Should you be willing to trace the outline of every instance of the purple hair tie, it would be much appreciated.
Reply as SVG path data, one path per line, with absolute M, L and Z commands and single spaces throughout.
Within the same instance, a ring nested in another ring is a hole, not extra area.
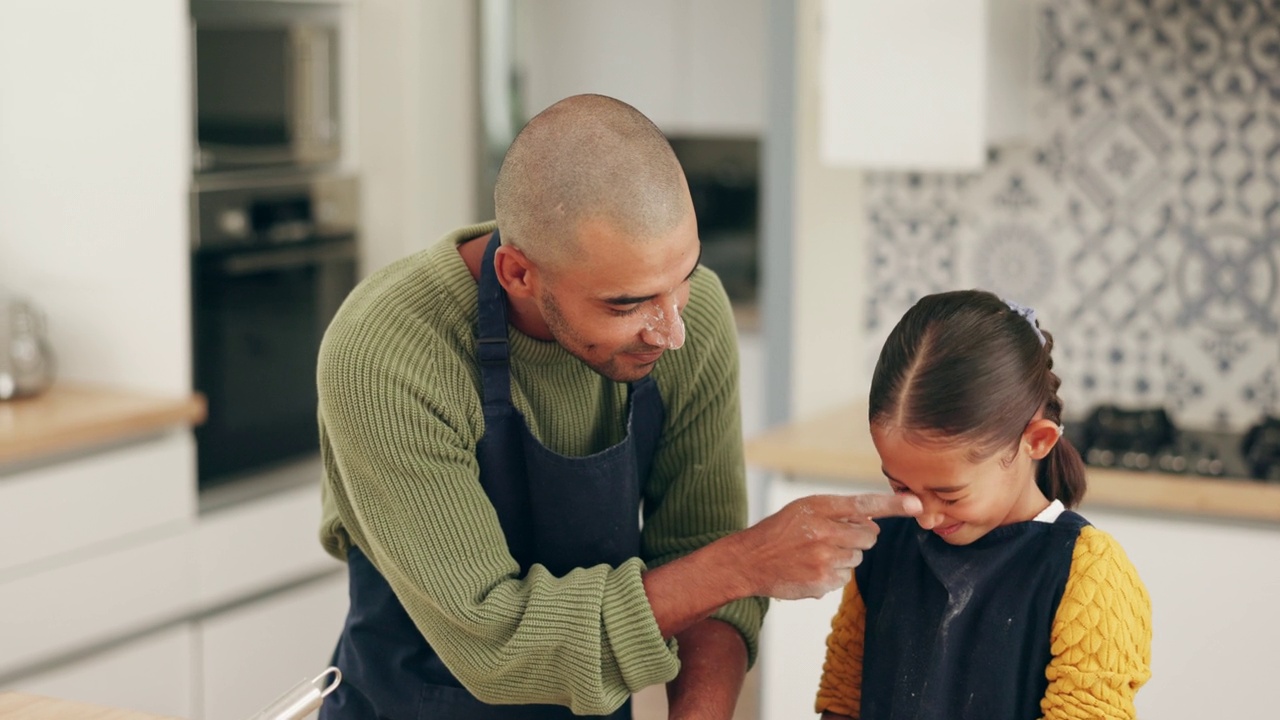
M 1006 299 L 1005 302 L 1011 310 L 1023 318 L 1028 322 L 1042 346 L 1046 345 L 1046 339 L 1037 325 L 1036 313 L 1034 309 Z

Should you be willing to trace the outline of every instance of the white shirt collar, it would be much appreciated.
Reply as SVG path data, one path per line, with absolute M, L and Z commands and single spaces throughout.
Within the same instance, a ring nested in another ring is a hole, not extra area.
M 1055 499 L 1046 509 L 1040 512 L 1037 516 L 1033 518 L 1034 522 L 1054 523 L 1061 513 L 1065 511 L 1065 507 L 1060 500 Z

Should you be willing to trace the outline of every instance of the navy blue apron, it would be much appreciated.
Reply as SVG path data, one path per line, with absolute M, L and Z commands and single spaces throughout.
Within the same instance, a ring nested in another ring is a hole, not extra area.
M 501 241 L 495 230 L 485 253 L 479 280 L 478 356 L 481 368 L 485 430 L 477 448 L 481 484 L 497 512 L 511 553 L 520 566 L 522 576 L 537 562 L 559 577 L 575 568 L 606 564 L 616 566 L 640 553 L 639 511 L 643 484 L 648 477 L 664 420 L 664 407 L 656 384 L 650 376 L 630 385 L 626 437 L 622 442 L 588 457 L 566 457 L 549 450 L 536 439 L 511 401 L 506 293 L 495 276 L 494 254 Z M 321 708 L 320 720 L 422 719 L 441 720 L 557 720 L 577 717 L 567 707 L 552 705 L 490 705 L 480 702 L 452 676 L 406 613 L 387 582 L 360 549 L 353 545 L 348 552 L 351 606 L 332 661 L 343 671 L 343 681 Z M 608 718 L 623 720 L 631 718 L 630 700 Z

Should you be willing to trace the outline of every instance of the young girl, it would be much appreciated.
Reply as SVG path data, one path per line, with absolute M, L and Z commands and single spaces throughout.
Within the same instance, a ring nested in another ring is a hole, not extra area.
M 1085 492 L 1084 466 L 1078 453 L 1062 436 L 1060 380 L 1052 371 L 1052 337 L 1038 328 L 1033 311 L 980 291 L 958 291 L 926 296 L 907 312 L 886 341 L 874 372 L 870 395 L 871 434 L 892 490 L 918 496 L 925 509 L 919 517 L 878 520 L 882 532 L 847 586 L 831 631 L 816 707 L 824 718 L 972 718 L 1009 720 L 1027 718 L 1134 718 L 1134 695 L 1149 677 L 1151 621 L 1150 598 L 1119 543 L 1071 510 Z

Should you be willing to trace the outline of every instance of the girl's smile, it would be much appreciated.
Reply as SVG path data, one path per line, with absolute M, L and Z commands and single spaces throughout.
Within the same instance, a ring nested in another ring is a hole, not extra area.
M 959 522 L 941 527 L 934 527 L 933 532 L 944 538 L 951 535 L 960 529 L 963 525 L 963 523 Z

